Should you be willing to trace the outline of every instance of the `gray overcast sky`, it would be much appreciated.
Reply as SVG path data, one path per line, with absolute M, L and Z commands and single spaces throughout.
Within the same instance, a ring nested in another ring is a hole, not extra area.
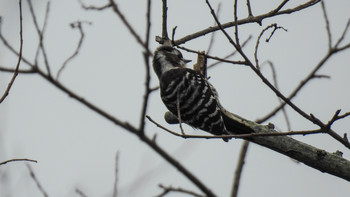
M 159 183 L 199 191 L 196 187 L 137 138 L 86 108 L 36 75 L 19 75 L 8 97 L 0 107 L 0 161 L 15 158 L 28 158 L 38 160 L 38 164 L 30 164 L 49 196 L 77 196 L 74 188 L 78 188 L 90 196 L 111 196 L 113 190 L 115 155 L 119 150 L 119 186 L 120 196 L 153 196 L 160 193 Z M 77 20 L 90 21 L 92 25 L 84 24 L 85 40 L 78 56 L 68 64 L 61 76 L 60 81 L 83 97 L 120 119 L 138 125 L 144 85 L 144 62 L 141 48 L 115 14 L 110 10 L 99 12 L 82 10 L 78 1 L 62 0 L 51 0 L 49 19 L 44 39 L 52 72 L 56 73 L 62 64 L 74 51 L 79 39 L 79 32 L 70 28 L 69 24 Z M 272 61 L 276 67 L 280 88 L 287 96 L 311 70 L 327 52 L 327 34 L 320 4 L 291 15 L 284 15 L 262 21 L 262 26 L 252 24 L 239 27 L 241 42 L 252 35 L 253 39 L 244 50 L 252 57 L 257 36 L 263 28 L 273 23 L 282 26 L 289 31 L 278 30 L 269 43 L 260 44 L 259 58 L 261 63 L 267 60 Z M 324 197 L 333 196 L 346 197 L 350 194 L 349 183 L 337 177 L 322 173 L 258 145 L 250 145 L 239 192 L 240 196 L 313 196 Z M 233 175 L 242 141 L 237 139 L 224 144 L 221 140 L 208 140 L 182 139 L 172 136 L 147 122 L 146 132 L 150 136 L 157 134 L 157 143 L 187 167 L 219 196 L 228 196 L 231 190 Z M 233 112 L 252 120 L 262 117 L 278 104 L 278 99 L 247 67 L 222 64 L 209 71 L 211 81 L 218 91 L 223 105 Z M 349 82 L 349 50 L 334 56 L 318 74 L 330 75 L 332 79 L 316 79 L 306 86 L 293 101 L 308 113 L 313 113 L 326 123 L 336 110 L 350 111 L 350 93 L 346 86 Z M 177 26 L 176 39 L 213 25 L 213 20 L 204 1 L 169 0 L 168 29 Z M 24 163 L 19 162 L 0 166 L 0 196 L 41 196 L 31 178 Z M 0 13 L 2 17 L 1 31 L 13 46 L 18 49 L 18 0 L 1 0 Z M 339 38 L 349 18 L 350 1 L 346 0 L 326 1 L 334 42 Z M 145 1 L 125 1 L 117 1 L 120 8 L 135 29 L 144 37 L 146 8 Z M 34 61 L 38 40 L 26 1 L 23 1 L 24 33 L 24 57 Z M 313 135 L 294 138 L 330 152 L 341 150 L 348 159 L 350 151 L 326 135 Z M 151 50 L 159 46 L 154 40 L 155 35 L 161 35 L 161 0 L 153 0 L 152 8 Z M 163 115 L 166 110 L 159 97 L 159 91 L 151 95 L 147 114 L 165 126 Z M 288 112 L 293 130 L 315 129 L 316 127 L 289 108 Z M 233 50 L 219 31 L 211 54 L 222 57 Z M 254 15 L 265 13 L 278 5 L 280 1 L 251 1 Z M 13 67 L 17 59 L 0 44 L 0 65 Z M 232 20 L 233 1 L 222 1 L 220 19 L 224 22 Z M 184 46 L 197 50 L 207 50 L 210 36 L 188 42 Z M 40 27 L 45 13 L 46 1 L 33 1 Z M 287 127 L 283 117 L 281 113 L 268 121 L 274 123 L 279 130 L 286 131 Z M 334 130 L 342 132 L 349 131 L 350 119 L 346 118 L 333 126 Z M 0 93 L 4 91 L 11 76 L 0 72 Z M 246 16 L 245 0 L 239 8 L 241 18 Z M 303 2 L 292 0 L 285 8 L 291 8 Z M 152 72 L 152 88 L 158 84 L 157 76 Z M 195 60 L 195 55 L 183 52 L 185 58 Z M 271 79 L 270 69 L 263 67 L 263 73 Z M 92 0 L 83 2 L 100 5 L 105 3 Z M 188 127 L 184 128 L 190 133 L 201 133 Z M 178 126 L 167 126 L 171 129 L 178 130 Z M 345 42 L 350 41 L 348 32 Z M 44 65 L 41 57 L 39 64 Z M 22 63 L 21 68 L 27 67 Z

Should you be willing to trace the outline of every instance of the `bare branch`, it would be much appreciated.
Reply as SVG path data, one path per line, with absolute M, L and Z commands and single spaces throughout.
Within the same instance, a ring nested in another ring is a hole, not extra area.
M 315 78 L 317 72 L 324 66 L 326 62 L 334 53 L 334 51 L 331 51 L 326 54 L 314 68 L 300 83 L 288 97 L 289 100 L 292 100 L 305 85 L 311 80 Z M 258 123 L 260 123 L 264 122 L 273 116 L 286 105 L 285 101 L 284 103 L 277 107 L 272 111 L 262 118 L 261 118 L 255 121 Z
M 256 65 L 255 65 L 258 70 L 260 69 L 259 67 L 258 56 L 257 58 L 258 49 L 260 42 L 260 40 L 262 36 L 268 29 L 273 28 L 273 29 L 270 35 L 266 40 L 266 42 L 269 42 L 270 39 L 274 33 L 277 29 L 284 29 L 286 31 L 283 27 L 277 26 L 277 24 L 275 23 L 273 24 L 272 24 L 263 29 L 259 35 L 256 42 L 255 50 L 254 54 L 255 62 Z
M 234 0 L 234 14 L 235 30 L 235 42 L 236 40 L 237 47 L 241 48 L 239 40 L 238 29 L 238 24 L 237 20 L 238 22 L 237 11 L 237 0 Z
M 113 189 L 113 193 L 112 197 L 117 197 L 118 195 L 118 180 L 119 172 L 118 174 L 119 168 L 119 152 L 117 152 L 115 158 L 115 179 Z
M 208 66 L 208 69 L 213 67 L 219 64 L 224 62 L 229 58 L 235 55 L 237 52 L 235 49 L 233 52 L 225 56 L 226 57 L 216 59 L 217 61 L 218 59 L 218 61 Z M 252 36 L 251 35 L 242 43 L 241 48 L 244 48 L 247 43 L 251 40 Z M 234 64 L 234 61 L 231 61 L 229 62 L 226 63 L 230 63 Z M 245 64 L 243 65 L 246 65 L 246 62 L 238 61 Z M 210 59 L 214 59 L 217 57 L 213 57 Z M 208 55 L 207 56 L 208 58 Z
M 208 51 L 205 53 L 209 54 L 211 50 L 214 43 L 214 40 L 216 32 L 213 32 L 211 35 L 210 42 L 209 40 L 209 45 L 206 51 Z M 221 1 L 220 3 L 219 1 L 218 6 L 216 10 L 217 15 L 219 15 L 221 8 Z M 216 24 L 215 20 L 214 22 L 214 26 Z
M 18 69 L 18 73 L 25 74 L 32 74 L 37 72 L 33 69 L 25 69 L 27 70 L 22 69 Z M 4 72 L 8 72 L 12 73 L 16 72 L 16 69 L 8 68 L 7 68 L 0 66 L 0 71 Z
M 312 6 L 317 3 L 321 1 L 322 0 L 311 0 L 305 3 L 300 5 L 293 8 L 280 11 L 280 10 L 288 1 L 289 0 L 285 0 L 275 9 L 267 13 L 257 16 L 249 17 L 237 21 L 237 25 L 240 25 L 250 23 L 257 23 L 261 24 L 262 20 L 280 15 L 293 13 L 294 12 L 300 11 L 307 8 Z M 205 35 L 212 32 L 220 30 L 220 26 L 217 26 L 213 27 L 209 27 L 205 29 L 186 36 L 175 41 L 175 44 L 178 45 L 182 44 L 186 42 L 197 38 Z M 222 28 L 227 28 L 235 26 L 236 22 L 234 20 L 233 22 L 229 22 L 221 25 Z
M 84 192 L 77 188 L 76 187 L 75 192 L 81 197 L 88 197 Z
M 44 35 L 46 28 L 49 14 L 50 6 L 50 1 L 48 1 L 46 6 L 46 10 L 44 19 L 44 23 L 41 31 L 41 34 Z M 39 54 L 41 50 L 41 44 L 40 41 L 37 47 L 36 54 L 34 60 L 34 64 L 37 65 L 38 65 L 38 62 Z M 39 39 L 43 40 L 43 36 L 41 39 L 39 35 Z M 34 14 L 34 11 L 33 12 Z
M 272 136 L 278 136 L 297 135 L 307 135 L 312 134 L 327 133 L 324 131 L 319 129 L 317 130 L 297 131 L 281 132 L 273 131 L 275 132 L 262 133 L 258 133 L 240 134 L 220 135 L 214 135 L 216 136 L 210 135 L 196 135 L 184 134 L 180 133 L 170 130 L 153 120 L 150 116 L 146 116 L 147 119 L 158 127 L 168 132 L 173 135 L 187 139 L 188 138 L 194 138 L 213 139 L 231 138 L 244 139 L 253 137 Z
M 248 13 L 248 17 L 252 17 L 253 16 L 250 3 L 250 0 L 247 0 L 246 5 L 247 5 Z
M 82 28 L 82 21 L 79 21 L 75 22 L 70 24 L 70 25 L 72 29 L 78 28 L 80 34 L 80 38 L 77 46 L 73 54 L 65 60 L 63 64 L 58 71 L 56 76 L 56 80 L 58 80 L 62 71 L 64 70 L 69 61 L 70 61 L 77 56 L 79 52 L 83 42 L 85 36 L 84 32 Z M 90 24 L 91 24 L 91 22 L 86 22 L 85 23 Z
M 350 26 L 350 19 L 348 19 L 348 21 L 341 36 L 338 40 L 336 44 L 335 43 L 335 48 L 338 48 L 340 43 L 344 40 L 346 34 Z
M 131 25 L 126 19 L 124 15 L 125 14 L 122 14 L 118 7 L 117 3 L 114 2 L 114 0 L 110 0 L 110 4 L 111 4 L 114 11 L 119 17 L 130 32 L 134 37 L 139 44 L 143 46 L 148 53 L 152 54 L 149 49 L 145 46 L 145 44 L 142 40 L 140 36 L 137 34 L 135 30 Z
M 44 36 L 44 29 L 42 30 L 40 30 L 40 28 L 38 24 L 36 15 L 35 14 L 31 0 L 27 0 L 29 6 L 31 17 L 32 15 L 33 22 L 36 30 L 39 37 L 39 48 L 41 49 L 43 56 L 44 61 L 46 68 L 48 76 L 51 78 L 51 74 L 50 67 L 47 56 L 45 46 L 43 42 Z M 45 21 L 47 21 L 49 10 L 50 2 L 48 2 L 47 5 Z M 37 65 L 37 60 L 38 54 L 35 59 L 35 65 Z M 44 22 L 45 26 L 44 24 L 43 27 L 46 27 L 46 22 Z
M 297 134 L 303 134 L 303 135 L 315 133 L 324 133 L 324 130 L 301 131 L 297 132 L 278 132 L 274 130 L 269 126 L 263 126 L 250 121 L 249 122 L 250 127 L 254 130 L 254 133 L 249 134 L 231 135 L 214 136 L 188 135 L 182 135 L 167 129 L 154 121 L 148 116 L 146 117 L 157 126 L 174 135 L 179 136 L 183 138 L 207 138 L 205 139 L 214 138 L 242 138 L 253 142 L 292 158 L 305 164 L 311 167 L 349 181 L 350 181 L 350 161 L 340 157 L 336 154 L 329 153 L 323 150 L 314 147 L 284 135 Z
M 167 5 L 167 0 L 162 0 L 162 37 L 163 41 L 165 40 L 169 40 L 167 29 L 167 12 L 168 8 Z
M 87 6 L 83 4 L 82 0 L 79 0 L 80 3 L 83 9 L 87 10 L 91 10 L 100 11 L 111 7 L 116 15 L 120 18 L 123 23 L 137 42 L 138 43 L 146 50 L 148 54 L 152 54 L 152 52 L 147 48 L 145 43 L 143 42 L 141 38 L 136 31 L 131 25 L 120 10 L 117 3 L 113 0 L 109 0 L 109 2 L 107 5 L 99 7 L 93 6 Z
M 0 39 L 3 43 L 7 49 L 8 49 L 14 54 L 18 57 L 20 55 L 19 52 L 16 51 L 13 46 L 10 45 L 7 40 L 2 34 L 0 30 Z M 23 54 L 21 60 L 22 61 L 28 65 L 32 67 L 34 67 L 34 64 L 30 63 L 30 61 L 23 57 Z M 1 16 L 0 19 L 0 25 L 2 24 L 1 21 Z M 1 27 L 0 29 L 1 31 Z
M 30 173 L 31 178 L 32 178 L 40 192 L 42 193 L 44 197 L 48 197 L 48 194 L 47 193 L 42 186 L 37 178 L 30 165 L 27 164 L 27 167 Z
M 240 180 L 243 169 L 244 163 L 245 165 L 245 160 L 247 152 L 249 145 L 249 141 L 244 141 L 242 145 L 241 149 L 237 166 L 234 174 L 234 178 L 233 185 L 231 193 L 231 197 L 237 197 L 238 195 L 238 191 L 240 183 Z
M 88 10 L 94 10 L 101 11 L 105 9 L 109 8 L 113 5 L 110 3 L 109 3 L 105 5 L 100 7 L 92 6 L 93 5 L 88 6 L 83 3 L 82 0 L 78 0 L 78 1 L 83 9 Z
M 213 56 L 206 54 L 202 54 L 203 55 L 207 58 L 212 59 L 214 59 L 220 61 L 222 64 L 222 62 L 234 64 L 243 65 L 247 65 L 247 63 L 243 61 L 239 61 L 227 60 L 226 57 L 222 58 Z M 201 55 L 200 51 L 191 50 L 191 49 L 184 47 L 178 46 L 176 47 L 184 50 L 188 52 L 195 53 L 199 55 Z M 233 53 L 235 53 L 234 51 Z
M 151 54 L 149 51 L 145 51 L 143 54 L 144 58 L 146 74 L 145 81 L 145 92 L 144 94 L 142 108 L 141 113 L 139 131 L 140 129 L 140 135 L 142 135 L 144 134 L 145 122 L 145 117 L 147 109 L 148 104 L 149 94 L 152 92 L 150 88 L 150 79 L 151 81 L 150 72 L 150 65 L 149 58 Z M 146 25 L 146 30 L 145 47 L 148 48 L 149 48 L 150 33 L 151 21 L 151 15 L 150 17 L 151 11 L 151 0 L 148 0 L 147 6 L 146 19 L 147 27 Z
M 20 20 L 20 33 L 19 31 L 20 37 L 20 45 L 18 57 L 17 64 L 13 75 L 12 78 L 8 84 L 7 88 L 4 93 L 2 97 L 0 99 L 0 105 L 8 95 L 13 84 L 19 72 L 19 67 L 21 62 L 22 56 L 23 40 L 22 23 L 23 20 L 22 15 L 22 0 L 19 0 L 19 4 Z
M 174 193 L 180 193 L 190 195 L 196 197 L 204 197 L 203 195 L 195 193 L 195 192 L 181 188 L 179 187 L 180 188 L 175 188 L 171 186 L 168 186 L 168 187 L 161 184 L 159 184 L 159 187 L 163 189 L 164 191 L 160 194 L 154 197 L 163 197 L 169 193 L 173 192 Z
M 270 61 L 265 62 L 270 66 L 272 73 L 274 85 L 276 88 L 277 89 L 279 90 L 277 77 L 277 73 L 275 68 L 272 62 Z M 287 130 L 291 130 L 291 127 L 287 112 L 285 109 L 286 108 L 283 108 L 281 109 L 285 119 L 287 126 Z M 283 102 L 279 97 L 278 100 L 281 103 L 279 104 L 283 104 Z
M 325 21 L 326 25 L 326 28 L 328 36 L 328 47 L 330 51 L 332 48 L 332 37 L 330 27 L 329 21 L 326 10 L 325 5 L 323 0 L 321 2 L 321 6 L 322 8 Z
M 10 162 L 24 161 L 33 162 L 37 163 L 37 160 L 27 159 L 23 158 L 25 159 L 12 159 L 1 162 L 0 161 L 0 165 L 4 165 Z

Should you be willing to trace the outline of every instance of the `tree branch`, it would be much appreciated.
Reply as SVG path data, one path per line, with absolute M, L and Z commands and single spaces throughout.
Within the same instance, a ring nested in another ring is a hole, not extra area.
M 264 126 L 248 120 L 241 119 L 245 124 L 254 130 L 254 133 L 249 134 L 227 135 L 216 136 L 194 135 L 183 135 L 172 131 L 164 127 L 157 123 L 148 116 L 146 117 L 157 126 L 174 135 L 184 138 L 204 138 L 208 139 L 213 138 L 240 138 L 245 139 L 280 153 L 303 163 L 313 168 L 349 181 L 350 181 L 350 161 L 338 156 L 337 154 L 330 153 L 307 144 L 286 136 L 285 135 L 299 134 L 306 135 L 306 134 L 323 133 L 323 130 L 318 130 L 294 132 L 278 132 L 274 130 L 268 125 Z M 229 116 L 239 117 L 236 115 L 228 112 L 224 112 Z
M 22 56 L 23 40 L 22 23 L 23 20 L 22 15 L 22 0 L 19 0 L 19 4 L 20 20 L 20 33 L 19 31 L 20 37 L 20 45 L 18 57 L 17 64 L 15 68 L 14 74 L 13 74 L 12 78 L 8 84 L 7 88 L 4 93 L 2 97 L 0 99 L 0 105 L 8 95 L 13 84 L 19 72 L 19 67 L 21 62 Z
M 249 17 L 237 21 L 237 25 L 239 25 L 251 23 L 257 23 L 261 24 L 262 20 L 280 15 L 293 13 L 294 12 L 300 11 L 307 8 L 312 6 L 317 3 L 321 1 L 322 0 L 311 0 L 309 1 L 293 8 L 280 11 L 280 10 L 283 6 L 284 4 L 280 4 L 277 8 L 267 13 L 256 16 Z M 218 25 L 213 27 L 209 27 L 205 29 L 186 36 L 175 41 L 176 46 L 205 35 L 209 33 L 214 32 L 220 30 L 220 28 Z M 226 29 L 227 28 L 235 26 L 236 22 L 232 21 L 233 22 L 229 22 L 222 24 L 222 28 Z M 288 0 L 286 0 L 283 2 L 288 2 Z

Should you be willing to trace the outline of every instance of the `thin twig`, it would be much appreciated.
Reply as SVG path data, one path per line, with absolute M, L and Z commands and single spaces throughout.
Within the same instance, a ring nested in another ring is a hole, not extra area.
M 4 45 L 8 49 L 14 54 L 18 57 L 19 56 L 19 52 L 15 50 L 15 48 L 14 47 L 10 45 L 6 38 L 2 35 L 1 30 L 1 26 L 0 28 L 0 39 Z M 27 59 L 22 55 L 21 61 L 26 64 L 33 68 L 34 66 L 34 64 L 33 64 Z M 0 20 L 0 25 L 2 24 L 1 21 L 1 17 Z M 15 70 L 14 68 L 13 73 Z
M 117 188 L 118 184 L 119 168 L 119 152 L 117 152 L 115 158 L 115 179 L 113 187 L 113 193 L 112 197 L 117 197 L 118 195 L 118 186 Z
M 37 160 L 27 159 L 23 158 L 25 159 L 12 159 L 1 162 L 0 161 L 0 165 L 4 165 L 10 162 L 25 161 L 37 163 Z
M 80 38 L 78 42 L 78 44 L 73 54 L 66 59 L 63 64 L 58 71 L 56 76 L 56 80 L 58 80 L 60 76 L 60 75 L 65 68 L 69 61 L 70 61 L 78 55 L 83 42 L 85 36 L 84 32 L 82 28 L 82 21 L 78 21 L 76 22 L 70 24 L 70 25 L 72 29 L 78 28 L 80 34 Z M 91 22 L 86 22 L 87 24 L 91 24 Z
M 84 192 L 77 188 L 76 187 L 75 191 L 79 196 L 84 197 L 88 197 Z
M 88 6 L 83 4 L 82 0 L 79 0 L 79 2 L 83 9 L 88 10 L 102 11 L 103 10 L 111 7 L 116 15 L 120 18 L 122 22 L 129 31 L 131 34 L 140 45 L 146 50 L 148 54 L 152 54 L 152 52 L 147 48 L 145 43 L 143 42 L 141 38 L 136 31 L 131 25 L 126 18 L 119 8 L 117 3 L 113 0 L 109 0 L 109 3 L 105 5 L 100 7 L 92 6 Z
M 151 78 L 150 73 L 150 55 L 147 50 L 143 53 L 145 65 L 145 91 L 143 99 L 142 109 L 141 112 L 139 129 L 140 131 L 140 135 L 142 135 L 144 134 L 145 122 L 145 117 L 147 110 L 149 96 L 152 91 L 151 92 L 150 83 Z M 150 33 L 151 21 L 151 16 L 150 18 L 151 10 L 151 0 L 148 0 L 147 3 L 146 24 L 146 30 L 145 47 L 148 48 L 149 48 Z
M 340 43 L 344 40 L 346 34 L 350 26 L 350 19 L 348 19 L 348 21 L 341 36 L 338 40 L 337 43 L 336 43 L 334 48 L 338 48 Z
M 147 52 L 151 54 L 153 53 L 145 46 L 145 44 L 135 30 L 127 20 L 124 15 L 120 10 L 117 4 L 117 3 L 114 2 L 114 0 L 110 0 L 110 4 L 111 4 L 114 11 L 119 17 L 129 31 L 140 45 L 142 45 Z
M 154 197 L 163 197 L 172 192 L 176 193 L 180 193 L 190 195 L 196 197 L 204 197 L 203 195 L 199 194 L 196 193 L 190 190 L 185 189 L 178 187 L 180 188 L 175 188 L 171 186 L 165 186 L 161 184 L 159 184 L 159 187 L 163 189 L 163 192 L 160 194 Z
M 46 6 L 46 10 L 44 20 L 43 26 L 41 32 L 42 35 L 44 35 L 46 28 L 49 14 L 50 6 L 50 1 L 48 1 Z M 34 60 L 34 64 L 37 65 L 38 65 L 38 60 L 41 49 L 41 46 L 40 41 L 37 47 L 36 54 Z
M 233 52 L 229 54 L 222 58 L 218 58 L 220 59 L 218 61 L 211 64 L 212 65 L 207 66 L 208 69 L 213 67 L 221 63 L 225 62 L 225 60 L 226 60 L 231 57 L 235 55 L 237 52 L 235 49 Z M 247 43 L 251 40 L 252 36 L 251 35 L 242 43 L 241 47 L 244 48 Z M 232 62 L 226 62 L 228 63 L 234 63 Z M 211 58 L 214 59 L 216 58 Z M 245 61 L 244 63 L 246 63 Z
M 234 18 L 235 26 L 235 30 L 234 35 L 235 33 L 235 40 L 238 48 L 239 47 L 240 49 L 241 45 L 240 47 L 238 28 L 238 24 L 237 20 L 238 22 L 237 11 L 237 0 L 234 0 Z
M 20 69 L 19 68 L 18 73 L 25 74 L 32 74 L 37 72 L 33 69 L 29 69 L 23 70 L 25 69 Z M 0 66 L 0 71 L 5 72 L 7 72 L 14 73 L 16 70 L 17 69 L 7 68 Z
M 195 53 L 199 55 L 204 55 L 206 58 L 213 59 L 220 61 L 222 64 L 222 62 L 234 64 L 241 65 L 247 65 L 247 63 L 243 61 L 238 61 L 228 60 L 226 59 L 227 57 L 222 58 L 213 56 L 207 54 L 203 54 L 199 51 L 192 50 L 188 48 L 179 46 L 176 47 L 184 50 L 188 52 Z
M 109 8 L 113 5 L 110 3 L 109 3 L 105 5 L 100 7 L 92 6 L 93 5 L 88 6 L 83 3 L 82 0 L 78 0 L 79 3 L 83 9 L 88 10 L 94 10 L 101 11 L 105 9 Z
M 13 84 L 19 72 L 19 67 L 21 62 L 22 56 L 23 40 L 22 23 L 23 20 L 22 15 L 22 0 L 19 0 L 19 4 L 20 20 L 20 33 L 19 31 L 20 37 L 20 45 L 18 57 L 17 64 L 13 75 L 12 78 L 8 84 L 8 85 L 3 95 L 0 99 L 0 105 L 8 95 Z
M 48 194 L 47 193 L 42 186 L 37 178 L 30 165 L 27 164 L 27 167 L 30 173 L 31 178 L 32 178 L 40 192 L 42 193 L 44 197 L 48 197 Z
M 292 100 L 300 91 L 309 81 L 315 78 L 317 72 L 324 66 L 326 62 L 334 53 L 331 51 L 329 51 L 320 61 L 314 68 L 300 83 L 288 97 L 288 100 Z M 256 120 L 255 122 L 260 123 L 262 123 L 269 119 L 273 116 L 287 104 L 287 103 L 284 102 L 284 103 L 280 105 L 273 110 L 269 113 L 263 117 Z
M 256 65 L 255 66 L 258 70 L 260 69 L 259 66 L 258 55 L 257 55 L 261 37 L 263 36 L 264 32 L 266 32 L 268 29 L 273 28 L 273 29 L 270 35 L 266 40 L 267 43 L 271 38 L 274 33 L 277 29 L 284 29 L 286 31 L 283 27 L 277 26 L 277 24 L 275 23 L 273 24 L 272 24 L 263 29 L 259 35 L 256 42 L 255 50 L 254 54 L 255 62 Z
M 324 2 L 323 0 L 321 2 L 321 6 L 323 11 L 324 19 L 325 19 L 326 27 L 328 38 L 328 48 L 331 49 L 332 47 L 332 37 L 331 33 L 329 20 L 327 14 Z
M 261 24 L 262 20 L 280 15 L 293 13 L 304 9 L 312 6 L 316 4 L 322 0 L 311 0 L 305 3 L 290 9 L 283 10 L 279 10 L 289 1 L 285 0 L 275 9 L 267 13 L 256 16 L 250 17 L 245 18 L 237 21 L 238 26 L 239 25 L 251 23 L 257 23 Z M 207 28 L 202 30 L 186 36 L 175 41 L 175 44 L 178 45 L 182 44 L 186 42 L 197 38 L 205 35 L 212 32 L 220 30 L 220 28 L 217 24 L 217 26 Z M 222 28 L 227 28 L 235 26 L 236 22 L 232 21 L 221 25 Z
M 146 116 L 147 119 L 158 127 L 168 132 L 173 135 L 184 138 L 194 138 L 213 139 L 232 138 L 244 139 L 253 137 L 270 136 L 278 136 L 297 135 L 306 135 L 313 134 L 326 133 L 326 132 L 320 129 L 315 130 L 299 131 L 279 132 L 259 133 L 240 134 L 220 135 L 215 136 L 209 135 L 192 135 L 179 133 L 168 129 L 155 121 L 149 116 Z
M 247 0 L 247 3 L 246 3 L 248 11 L 248 17 L 252 17 L 253 16 L 250 3 L 250 0 Z
M 238 162 L 234 175 L 234 178 L 233 185 L 231 193 L 231 197 L 237 197 L 238 195 L 238 191 L 240 183 L 241 177 L 243 171 L 243 167 L 245 163 L 245 160 L 247 152 L 249 145 L 250 142 L 248 141 L 244 141 L 242 145 Z
M 270 61 L 266 61 L 266 62 L 270 67 L 272 72 L 272 76 L 275 88 L 279 90 L 277 77 L 277 73 L 275 68 L 272 62 Z M 281 109 L 287 125 L 287 130 L 291 130 L 291 126 L 287 112 L 285 108 L 283 108 Z M 279 101 L 281 105 L 283 102 L 279 97 L 278 100 Z
M 48 58 L 43 40 L 44 38 L 44 29 L 42 30 L 40 30 L 40 28 L 38 24 L 36 15 L 35 14 L 31 0 L 27 0 L 35 28 L 39 37 L 39 48 L 40 48 L 43 55 L 43 57 L 46 69 L 49 77 L 51 78 L 51 72 Z M 45 18 L 45 22 L 47 20 L 49 11 L 50 4 L 48 1 L 47 6 Z M 37 65 L 38 52 L 37 55 L 35 59 L 35 65 Z M 46 27 L 46 25 L 43 25 L 43 27 Z M 46 22 L 43 23 L 46 24 Z
M 167 4 L 167 0 L 162 0 L 162 39 L 165 40 L 169 40 L 167 29 L 167 11 L 168 9 Z
M 217 32 L 213 32 L 211 35 L 208 47 L 206 51 L 206 54 L 210 54 L 210 52 L 213 46 L 216 33 Z M 220 3 L 219 1 L 218 6 L 216 10 L 217 15 L 219 15 L 221 8 L 221 1 Z M 214 22 L 214 26 L 216 24 L 215 20 Z

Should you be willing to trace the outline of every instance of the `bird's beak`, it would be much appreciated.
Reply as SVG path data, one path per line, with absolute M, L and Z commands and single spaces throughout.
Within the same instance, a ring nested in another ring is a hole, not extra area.
M 188 60 L 184 59 L 184 62 L 187 63 L 191 62 L 193 60 Z

